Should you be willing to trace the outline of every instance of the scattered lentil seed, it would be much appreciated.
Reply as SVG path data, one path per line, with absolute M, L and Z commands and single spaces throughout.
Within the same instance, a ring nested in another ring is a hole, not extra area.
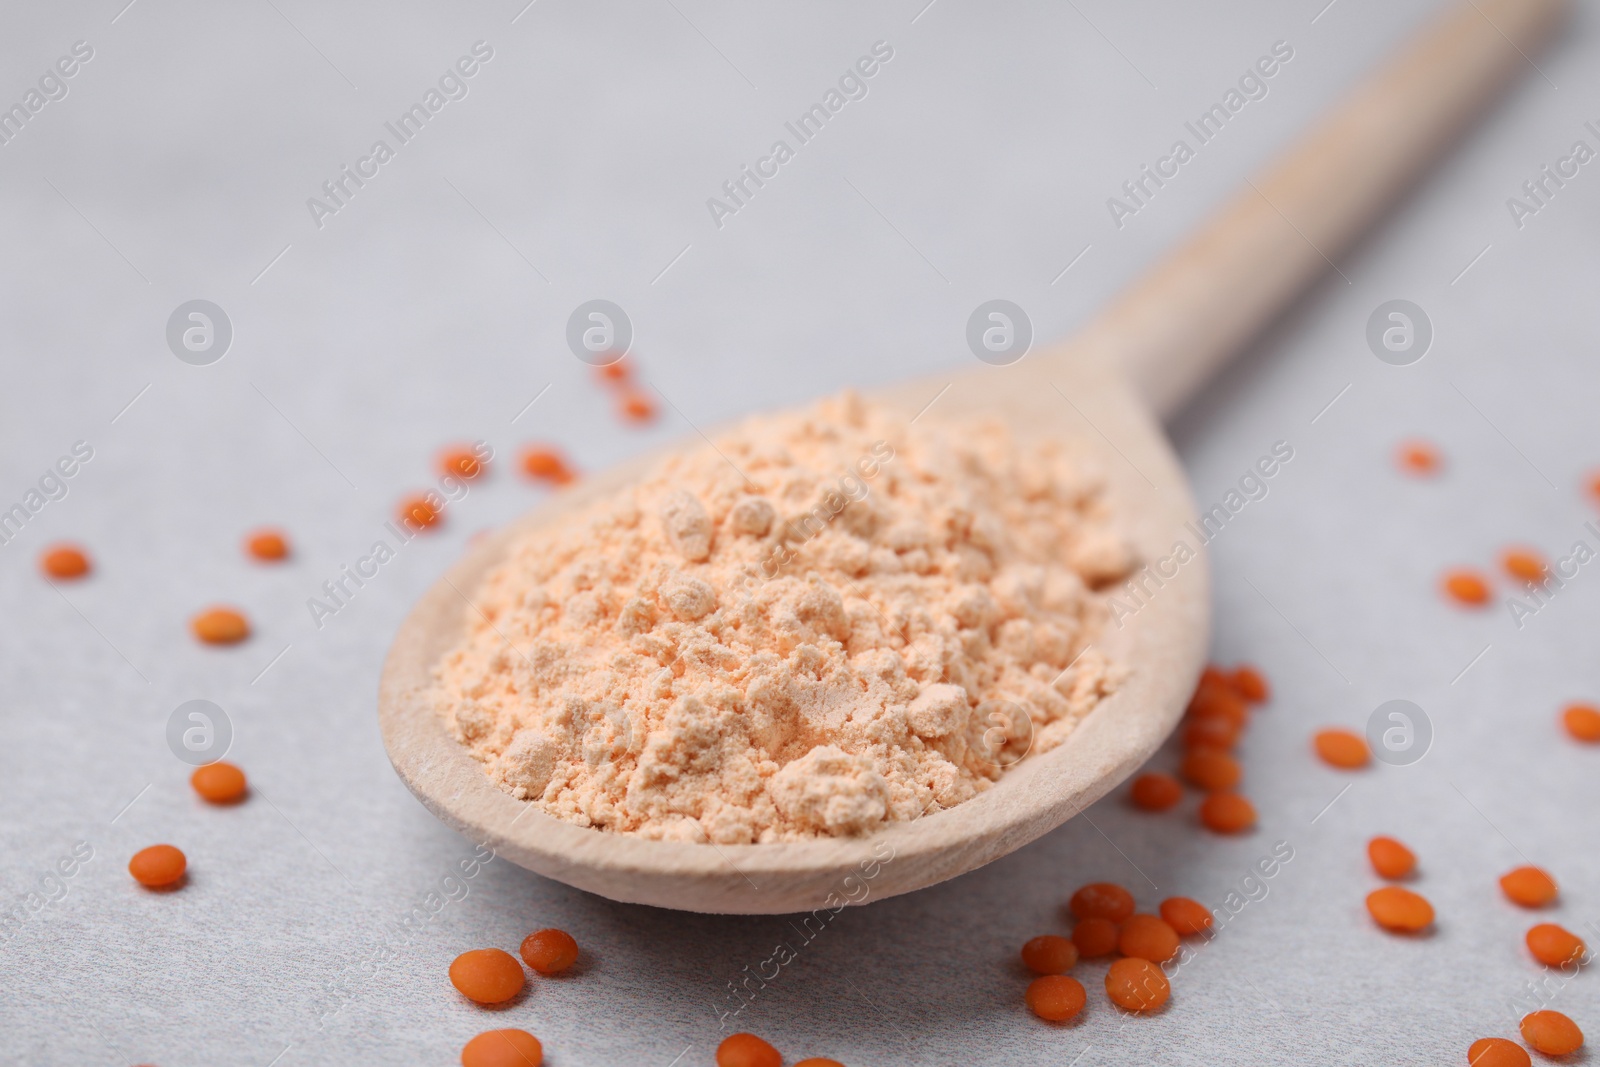
M 1387 886 L 1371 892 L 1365 900 L 1370 914 L 1379 925 L 1392 932 L 1414 933 L 1423 930 L 1433 922 L 1435 913 L 1430 903 L 1420 895 L 1410 890 L 1396 886 Z
M 1256 669 L 1248 665 L 1238 665 L 1232 674 L 1231 681 L 1234 687 L 1244 699 L 1252 703 L 1262 703 L 1270 700 L 1270 687 L 1264 676 Z
M 1242 768 L 1236 759 L 1219 749 L 1195 748 L 1185 754 L 1180 763 L 1179 772 L 1188 783 L 1198 788 L 1212 792 L 1227 790 L 1237 785 L 1242 776 Z
M 128 863 L 128 870 L 135 880 L 147 888 L 161 888 L 175 885 L 184 877 L 186 870 L 186 858 L 183 852 L 174 846 L 165 843 L 150 846 L 135 853 Z
M 1548 966 L 1557 967 L 1575 960 L 1581 960 L 1587 952 L 1583 940 L 1557 924 L 1541 922 L 1528 930 L 1525 940 L 1530 951 L 1535 958 Z
M 647 422 L 653 420 L 657 413 L 657 407 L 654 401 L 648 394 L 638 391 L 630 391 L 620 399 L 620 409 L 623 415 L 628 419 L 635 422 Z
M 1201 824 L 1217 833 L 1236 833 L 1245 831 L 1254 826 L 1257 817 L 1253 804 L 1246 798 L 1236 793 L 1216 792 L 1205 797 L 1199 808 L 1199 816 Z
M 1166 811 L 1178 803 L 1182 796 L 1182 787 L 1173 776 L 1160 772 L 1147 772 L 1138 776 L 1131 785 L 1130 799 L 1134 806 L 1146 811 L 1157 812 Z
M 717 1067 L 782 1067 L 782 1057 L 773 1045 L 750 1033 L 736 1033 L 721 1041 L 716 1052 Z
M 1041 935 L 1028 940 L 1021 949 L 1021 961 L 1026 968 L 1039 975 L 1058 975 L 1070 970 L 1078 961 L 1079 951 L 1070 939 L 1054 935 Z
M 1531 1067 L 1531 1059 L 1526 1051 L 1520 1045 L 1503 1038 L 1489 1037 L 1477 1040 L 1469 1047 L 1468 1054 L 1469 1067 Z
M 1574 703 L 1563 710 L 1563 724 L 1570 735 L 1577 740 L 1588 743 L 1600 742 L 1600 709 L 1588 704 Z
M 488 948 L 467 951 L 458 956 L 450 965 L 448 977 L 457 990 L 474 1002 L 487 1005 L 500 1004 L 512 1000 L 522 991 L 525 983 L 525 973 L 515 957 L 501 949 Z
M 1534 550 L 1525 548 L 1513 548 L 1505 551 L 1502 557 L 1503 568 L 1512 578 L 1528 583 L 1543 583 L 1547 575 L 1547 565 L 1543 558 Z
M 487 470 L 487 462 L 481 459 L 471 446 L 459 445 L 446 448 L 438 457 L 438 466 L 441 474 L 452 475 L 468 480 L 476 479 Z
M 1467 606 L 1480 607 L 1486 604 L 1490 597 L 1490 589 L 1486 580 L 1476 572 L 1465 569 L 1458 569 L 1446 573 L 1442 582 L 1445 592 L 1459 603 Z
M 1239 727 L 1225 718 L 1214 716 L 1192 718 L 1186 723 L 1182 737 L 1182 743 L 1185 748 L 1207 747 L 1225 750 L 1230 750 L 1236 745 L 1240 731 Z
M 1112 963 L 1106 975 L 1105 983 L 1108 995 L 1116 1005 L 1130 1011 L 1153 1011 L 1165 1004 L 1170 997 L 1170 983 L 1158 965 L 1147 960 L 1135 958 L 1123 958 Z
M 1025 999 L 1030 1010 L 1039 1018 L 1054 1022 L 1060 1022 L 1072 1019 L 1080 1013 L 1086 1002 L 1086 993 L 1082 984 L 1075 979 L 1064 975 L 1052 974 L 1040 977 L 1032 981 L 1026 990 Z
M 202 798 L 213 804 L 231 804 L 243 799 L 247 791 L 247 780 L 243 771 L 235 765 L 224 761 L 218 761 L 198 767 L 191 776 L 191 785 Z
M 1339 728 L 1329 728 L 1318 732 L 1313 739 L 1316 752 L 1322 760 L 1332 766 L 1343 769 L 1356 769 L 1366 766 L 1370 759 L 1370 751 L 1364 738 L 1350 730 Z
M 540 974 L 548 976 L 560 973 L 571 967 L 577 960 L 580 951 L 576 942 L 568 933 L 559 929 L 549 928 L 530 933 L 521 943 L 520 954 L 529 967 Z
M 1093 958 L 1108 955 L 1116 950 L 1119 938 L 1118 925 L 1103 917 L 1091 917 L 1079 921 L 1074 927 L 1070 938 L 1083 958 Z
M 461 1057 L 462 1067 L 540 1067 L 542 1060 L 542 1044 L 531 1034 L 521 1029 L 500 1029 L 480 1033 L 463 1047 Z
M 552 447 L 538 446 L 531 446 L 524 451 L 522 458 L 523 469 L 528 476 L 557 485 L 566 485 L 575 480 L 575 475 L 561 453 Z
M 410 496 L 403 499 L 397 509 L 398 517 L 402 525 L 408 524 L 420 529 L 431 528 L 441 521 L 442 515 L 425 496 L 420 494 Z
M 1187 709 L 1190 716 L 1195 718 L 1218 717 L 1224 718 L 1236 727 L 1242 728 L 1248 720 L 1249 710 L 1245 700 L 1228 684 L 1203 684 L 1192 697 Z
M 88 574 L 92 566 L 86 553 L 76 545 L 62 543 L 50 547 L 40 556 L 40 565 L 43 572 L 49 577 L 62 580 L 72 580 L 80 578 Z
M 620 359 L 597 367 L 597 374 L 605 383 L 615 383 L 627 381 L 631 376 L 631 365 L 624 359 Z
M 1059 937 L 1054 934 L 1041 934 L 1037 937 L 1030 937 L 1022 947 L 1022 965 L 1035 974 L 1065 974 L 1077 965 L 1079 948 L 1065 937 Z
M 196 637 L 207 644 L 235 644 L 248 638 L 251 632 L 249 624 L 243 614 L 234 609 L 223 607 L 212 607 L 191 619 L 191 627 Z
M 1158 963 L 1171 959 L 1179 951 L 1179 936 L 1176 930 L 1163 919 L 1157 916 L 1145 914 L 1136 914 L 1129 917 L 1122 925 L 1119 936 L 1119 950 L 1124 956 L 1143 959 Z
M 247 554 L 259 561 L 268 562 L 277 562 L 286 559 L 290 552 L 288 540 L 280 531 L 272 529 L 262 529 L 253 532 L 246 537 L 245 546 Z
M 1397 460 L 1402 469 L 1409 473 L 1419 476 L 1430 476 L 1438 472 L 1442 466 L 1442 457 L 1436 447 L 1426 441 L 1414 440 L 1403 443 L 1397 451 Z
M 1209 909 L 1191 898 L 1173 897 L 1162 901 L 1158 910 L 1163 920 L 1176 932 L 1181 936 L 1200 934 L 1211 928 L 1214 923 L 1214 917 Z
M 1515 903 L 1530 908 L 1541 907 L 1554 901 L 1558 894 L 1558 887 L 1550 875 L 1538 867 L 1526 866 L 1514 869 L 1501 877 L 1498 882 L 1506 896 Z
M 1134 913 L 1135 903 L 1131 893 L 1119 885 L 1111 883 L 1091 883 L 1083 886 L 1076 891 L 1069 900 L 1069 909 L 1074 917 L 1080 919 L 1096 917 L 1119 923 L 1126 919 Z
M 1382 877 L 1393 880 L 1403 878 L 1412 872 L 1416 863 L 1416 856 L 1407 846 L 1392 837 L 1376 836 L 1369 841 L 1367 849 L 1369 859 L 1375 871 Z
M 1582 1047 L 1584 1039 L 1581 1030 L 1568 1016 L 1554 1010 L 1541 1010 L 1525 1016 L 1521 1021 L 1520 1028 L 1524 1041 L 1535 1050 L 1552 1057 L 1567 1055 Z

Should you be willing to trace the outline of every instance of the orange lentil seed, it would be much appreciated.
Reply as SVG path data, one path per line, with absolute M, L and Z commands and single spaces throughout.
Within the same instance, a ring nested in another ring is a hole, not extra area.
M 1021 947 L 1021 961 L 1026 968 L 1038 975 L 1051 975 L 1062 974 L 1071 969 L 1078 961 L 1079 951 L 1070 939 L 1054 935 L 1040 935 L 1029 940 Z
M 1242 769 L 1237 760 L 1222 750 L 1207 748 L 1195 748 L 1186 753 L 1180 763 L 1179 771 L 1185 781 L 1197 788 L 1212 792 L 1227 790 L 1237 785 L 1242 776 Z
M 1379 925 L 1392 932 L 1414 933 L 1423 930 L 1434 921 L 1434 909 L 1426 899 L 1410 890 L 1395 886 L 1387 886 L 1371 892 L 1365 900 L 1370 914 Z
M 1162 919 L 1177 933 L 1181 936 L 1200 934 L 1212 927 L 1215 919 L 1209 909 L 1191 898 L 1173 897 L 1162 901 L 1158 909 Z
M 1477 1040 L 1469 1047 L 1468 1054 L 1469 1067 L 1531 1067 L 1531 1059 L 1526 1051 L 1521 1046 L 1504 1038 L 1490 1037 Z
M 621 412 L 628 420 L 641 423 L 651 421 L 657 415 L 657 407 L 653 399 L 647 394 L 637 391 L 631 391 L 622 397 L 619 406 Z
M 1270 687 L 1264 676 L 1256 669 L 1248 665 L 1238 665 L 1231 676 L 1232 684 L 1242 697 L 1251 703 L 1262 703 L 1270 700 Z
M 1587 704 L 1575 703 L 1564 709 L 1562 719 L 1564 727 L 1574 739 L 1588 743 L 1600 742 L 1600 708 Z
M 480 458 L 476 450 L 470 446 L 453 446 L 442 451 L 438 458 L 438 468 L 443 475 L 451 475 L 468 480 L 476 479 L 487 470 L 487 461 Z
M 510 954 L 498 948 L 468 950 L 456 957 L 449 967 L 449 979 L 457 990 L 476 1003 L 490 1005 L 504 1003 L 513 999 L 521 992 L 525 984 L 525 974 L 520 963 Z
M 1370 759 L 1370 751 L 1364 738 L 1350 730 L 1339 728 L 1328 728 L 1314 734 L 1313 743 L 1318 756 L 1329 765 L 1343 769 L 1356 769 L 1366 766 Z
M 48 577 L 64 580 L 71 580 L 83 577 L 89 573 L 91 565 L 86 553 L 76 545 L 62 543 L 52 546 L 45 550 L 40 557 L 40 567 Z
M 1111 964 L 1105 979 L 1108 996 L 1116 1005 L 1130 1011 L 1153 1011 L 1165 1004 L 1170 995 L 1170 984 L 1159 966 L 1147 960 L 1135 958 L 1123 958 Z
M 559 929 L 549 928 L 530 933 L 521 943 L 520 953 L 525 963 L 539 974 L 548 976 L 560 973 L 571 967 L 577 960 L 579 953 L 578 945 L 571 935 Z
M 1561 1056 L 1569 1054 L 1582 1047 L 1584 1038 L 1581 1030 L 1567 1015 L 1551 1010 L 1541 1010 L 1525 1016 L 1521 1021 L 1520 1030 L 1525 1042 L 1531 1047 L 1547 1056 Z
M 1207 747 L 1226 751 L 1231 749 L 1236 745 L 1240 731 L 1239 726 L 1220 716 L 1208 716 L 1189 719 L 1185 725 L 1182 737 L 1182 743 L 1185 748 Z
M 1119 923 L 1134 913 L 1135 903 L 1131 893 L 1119 885 L 1108 883 L 1091 883 L 1080 887 L 1069 900 L 1069 908 L 1074 917 L 1080 919 L 1096 917 Z
M 243 771 L 235 765 L 224 761 L 216 761 L 197 768 L 190 777 L 192 787 L 204 799 L 213 804 L 232 804 L 242 799 L 247 793 L 247 780 Z
M 613 362 L 596 367 L 597 376 L 605 383 L 618 383 L 628 381 L 631 377 L 631 365 L 622 357 Z
M 1442 457 L 1436 446 L 1424 441 L 1415 440 L 1403 443 L 1397 451 L 1397 460 L 1402 469 L 1415 475 L 1426 476 L 1437 473 L 1442 466 Z
M 1118 926 L 1108 919 L 1101 917 L 1091 917 L 1079 921 L 1074 927 L 1070 938 L 1082 957 L 1093 958 L 1108 955 L 1116 950 L 1119 938 Z
M 290 552 L 287 538 L 279 531 L 271 529 L 261 529 L 253 532 L 246 537 L 245 548 L 248 555 L 259 561 L 266 562 L 277 562 L 286 559 Z
M 1506 550 L 1502 556 L 1502 567 L 1512 578 L 1529 583 L 1541 583 L 1546 579 L 1547 565 L 1544 560 L 1536 551 L 1525 548 L 1514 548 Z
M 1507 898 L 1524 907 L 1541 907 L 1554 901 L 1558 894 L 1558 887 L 1550 875 L 1538 867 L 1525 866 L 1514 869 L 1501 877 L 1498 882 Z
M 1182 787 L 1173 776 L 1160 772 L 1148 772 L 1138 776 L 1132 784 L 1129 796 L 1134 806 L 1146 811 L 1156 812 L 1167 811 L 1182 799 Z
M 1256 814 L 1253 804 L 1246 798 L 1236 793 L 1216 792 L 1205 797 L 1199 808 L 1199 819 L 1205 827 L 1219 833 L 1237 833 L 1250 829 L 1256 823 Z
M 1119 950 L 1124 956 L 1143 959 L 1158 963 L 1171 959 L 1179 951 L 1179 936 L 1176 930 L 1159 916 L 1135 913 L 1122 924 L 1119 936 Z
M 130 859 L 127 868 L 135 880 L 147 888 L 161 888 L 174 885 L 182 879 L 186 871 L 186 857 L 182 851 L 169 844 L 157 844 L 141 850 Z
M 1458 569 L 1446 573 L 1442 581 L 1443 588 L 1448 595 L 1462 605 L 1480 607 L 1486 604 L 1490 598 L 1490 589 L 1486 580 L 1479 573 L 1466 569 Z
M 539 1067 L 542 1063 L 542 1044 L 531 1034 L 521 1029 L 501 1029 L 479 1033 L 462 1048 L 461 1061 L 463 1067 Z
M 522 453 L 522 465 L 524 472 L 530 477 L 557 485 L 566 485 L 574 480 L 575 476 L 561 452 L 551 447 L 539 446 L 531 446 Z
M 1025 993 L 1025 1000 L 1030 1010 L 1039 1018 L 1054 1022 L 1060 1022 L 1072 1019 L 1080 1013 L 1086 1002 L 1086 991 L 1080 982 L 1073 978 L 1058 973 L 1039 977 L 1031 982 Z
M 1382 877 L 1393 880 L 1403 878 L 1415 870 L 1416 856 L 1407 846 L 1392 837 L 1376 836 L 1369 841 L 1367 849 L 1369 859 L 1375 871 Z
M 1237 727 L 1242 728 L 1248 720 L 1249 710 L 1245 700 L 1228 684 L 1202 684 L 1191 699 L 1187 709 L 1189 715 L 1194 718 L 1219 717 L 1226 719 Z
M 191 628 L 198 639 L 209 644 L 235 644 L 248 638 L 251 632 L 249 623 L 242 613 L 230 608 L 214 607 L 202 612 L 191 620 Z
M 403 499 L 397 509 L 398 517 L 402 525 L 407 525 L 420 529 L 428 529 L 439 523 L 442 517 L 441 512 L 428 498 L 428 494 L 416 494 Z
M 715 1056 L 717 1067 L 782 1067 L 782 1057 L 772 1045 L 755 1035 L 748 1033 L 734 1033 L 719 1044 Z
M 1551 923 L 1540 923 L 1529 929 L 1525 939 L 1530 952 L 1538 961 L 1552 967 L 1558 967 L 1575 960 L 1582 960 L 1586 953 L 1586 947 L 1583 940 L 1561 926 Z

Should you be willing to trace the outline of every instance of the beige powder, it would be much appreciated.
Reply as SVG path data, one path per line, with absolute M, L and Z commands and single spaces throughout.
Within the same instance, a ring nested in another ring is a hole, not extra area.
M 752 420 L 706 448 L 664 460 L 645 480 L 569 519 L 518 541 L 474 597 L 465 639 L 437 668 L 437 701 L 452 730 L 503 789 L 577 825 L 667 839 L 741 844 L 851 834 L 955 805 L 990 787 L 1016 758 L 1056 746 L 1116 686 L 1121 670 L 1089 645 L 1107 618 L 1100 590 L 1128 572 L 1133 561 L 1083 460 L 1052 444 L 1019 449 L 999 424 L 916 424 L 847 395 L 799 413 Z

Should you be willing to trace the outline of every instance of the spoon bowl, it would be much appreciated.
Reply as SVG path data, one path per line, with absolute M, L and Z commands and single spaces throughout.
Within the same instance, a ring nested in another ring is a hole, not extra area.
M 991 861 L 1029 842 L 1093 803 L 1148 759 L 1176 723 L 1202 664 L 1208 637 L 1208 581 L 1204 556 L 1191 560 L 1161 584 L 1139 610 L 1096 640 L 1096 646 L 1132 669 L 1129 677 L 1054 749 L 1021 758 L 986 792 L 948 809 L 861 836 L 754 845 L 720 845 L 653 840 L 583 828 L 552 817 L 492 784 L 478 761 L 451 735 L 429 692 L 435 663 L 466 636 L 472 594 L 517 538 L 532 529 L 563 522 L 589 502 L 633 481 L 657 455 L 612 470 L 553 497 L 523 520 L 482 540 L 426 594 L 402 625 L 384 666 L 379 703 L 382 730 L 394 765 L 407 785 L 440 819 L 520 866 L 614 900 L 705 912 L 785 914 L 893 895 L 933 884 Z M 1052 436 L 1094 459 L 1106 477 L 1106 497 L 1140 560 L 1166 557 L 1194 512 L 1182 471 L 1157 422 L 1116 370 L 1059 354 L 901 385 L 870 398 L 926 422 L 994 414 L 1003 417 L 1020 443 Z M 707 448 L 697 436 L 678 447 Z

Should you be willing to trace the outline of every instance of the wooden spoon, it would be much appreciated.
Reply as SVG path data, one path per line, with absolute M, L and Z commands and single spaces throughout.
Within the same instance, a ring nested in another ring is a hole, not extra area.
M 634 480 L 659 457 L 641 458 L 555 496 L 519 523 L 484 540 L 428 592 L 403 623 L 384 665 L 379 698 L 380 723 L 391 759 L 405 783 L 439 818 L 518 865 L 612 899 L 702 912 L 781 913 L 830 909 L 918 889 L 969 871 L 1034 840 L 1101 797 L 1146 761 L 1176 724 L 1196 681 L 1208 644 L 1209 593 L 1205 559 L 1159 567 L 1179 541 L 1196 542 L 1184 528 L 1195 512 L 1183 473 L 1155 417 L 1172 412 L 1329 265 L 1527 60 L 1564 10 L 1563 0 L 1470 0 L 1439 17 L 1328 115 L 1289 153 L 1244 189 L 1180 248 L 1121 296 L 1070 345 L 1016 363 L 923 380 L 873 396 L 914 414 L 949 389 L 924 415 L 1000 413 L 1022 439 L 1051 435 L 1099 455 L 1109 475 L 1109 497 L 1148 570 L 1134 576 L 1148 593 L 1136 613 L 1096 641 L 1132 671 L 1127 682 L 1056 749 L 1021 760 L 992 789 L 953 808 L 856 838 L 739 846 L 653 841 L 566 824 L 501 791 L 451 734 L 427 697 L 433 667 L 465 634 L 469 601 L 485 575 L 524 531 L 564 520 L 587 503 Z

